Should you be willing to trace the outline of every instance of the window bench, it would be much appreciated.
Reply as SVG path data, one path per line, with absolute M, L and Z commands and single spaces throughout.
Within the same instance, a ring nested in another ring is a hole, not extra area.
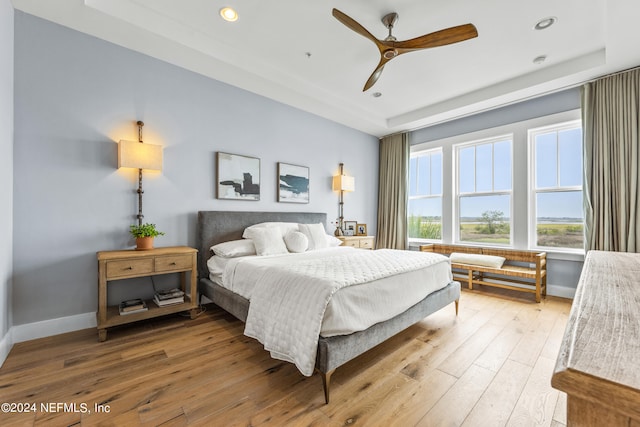
M 526 292 L 535 294 L 535 300 L 539 303 L 542 296 L 546 296 L 547 269 L 546 262 L 546 252 L 528 251 L 523 250 L 477 247 L 448 244 L 429 244 L 420 246 L 420 251 L 440 253 L 448 256 L 452 253 L 459 253 L 496 256 L 506 258 L 501 268 L 452 262 L 452 270 L 455 280 L 467 282 L 470 290 L 474 284 L 478 284 Z

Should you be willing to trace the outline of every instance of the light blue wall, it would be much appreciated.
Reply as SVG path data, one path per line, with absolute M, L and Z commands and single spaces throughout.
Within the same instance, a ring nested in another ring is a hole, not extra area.
M 418 144 L 500 126 L 576 109 L 580 108 L 580 89 L 576 87 L 559 92 L 536 98 L 448 122 L 412 131 L 411 144 Z
M 8 337 L 8 331 L 12 324 L 11 318 L 12 314 L 11 300 L 12 282 L 12 268 L 13 260 L 12 256 L 13 228 L 13 138 L 14 98 L 13 94 L 14 76 L 14 13 L 13 8 L 9 0 L 0 0 L 0 366 L 11 346 Z
M 377 198 L 378 143 L 376 138 L 313 115 L 18 11 L 15 15 L 15 94 L 14 305 L 14 325 L 95 311 L 97 303 L 97 270 L 96 251 L 133 247 L 127 227 L 135 222 L 137 171 L 117 170 L 116 142 L 121 139 L 137 140 L 136 120 L 144 120 L 144 141 L 164 145 L 164 169 L 161 174 L 146 174 L 144 182 L 144 220 L 155 223 L 167 235 L 156 240 L 156 246 L 195 245 L 197 210 L 295 211 L 326 212 L 331 220 L 338 215 L 337 195 L 331 191 L 331 178 L 342 161 L 346 172 L 356 177 L 356 192 L 346 195 L 346 218 L 368 223 L 375 230 Z M 260 202 L 216 200 L 214 189 L 216 151 L 260 157 L 262 195 Z M 310 203 L 305 205 L 276 203 L 277 161 L 310 167 Z M 115 287 L 112 301 L 128 294 L 135 286 Z

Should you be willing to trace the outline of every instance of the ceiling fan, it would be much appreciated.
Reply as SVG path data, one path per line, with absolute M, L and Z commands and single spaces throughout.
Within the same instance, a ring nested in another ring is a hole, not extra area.
M 383 25 L 388 28 L 389 34 L 383 41 L 376 38 L 357 22 L 342 12 L 334 8 L 332 13 L 335 18 L 349 28 L 357 33 L 374 42 L 378 48 L 381 56 L 379 63 L 365 84 L 363 90 L 363 92 L 372 87 L 376 82 L 380 76 L 386 63 L 392 59 L 402 54 L 418 50 L 447 45 L 478 37 L 477 28 L 472 24 L 468 24 L 452 27 L 431 33 L 405 41 L 398 41 L 392 34 L 392 29 L 398 19 L 398 13 L 389 13 L 382 18 Z

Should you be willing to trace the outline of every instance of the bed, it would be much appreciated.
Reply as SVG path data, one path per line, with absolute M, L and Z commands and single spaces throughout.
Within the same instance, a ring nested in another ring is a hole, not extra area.
M 203 211 L 199 211 L 198 216 L 197 244 L 199 251 L 198 269 L 199 275 L 198 291 L 201 296 L 205 296 L 219 306 L 243 322 L 247 322 L 250 310 L 250 300 L 230 290 L 211 280 L 207 262 L 211 256 L 211 247 L 219 243 L 240 240 L 246 227 L 263 222 L 278 222 L 308 224 L 326 224 L 326 214 L 322 213 Z M 326 336 L 322 333 L 318 335 L 315 344 L 315 370 L 320 373 L 323 383 L 325 402 L 329 404 L 329 396 L 331 376 L 337 368 L 435 312 L 454 302 L 457 315 L 460 292 L 460 283 L 453 281 L 447 281 L 402 312 L 388 319 L 373 324 L 365 329 L 345 334 Z M 358 253 L 356 257 L 364 257 L 366 251 L 351 249 Z

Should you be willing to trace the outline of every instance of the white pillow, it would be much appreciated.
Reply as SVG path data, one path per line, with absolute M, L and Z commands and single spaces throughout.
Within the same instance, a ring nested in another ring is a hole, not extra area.
M 324 227 L 322 223 L 316 224 L 299 224 L 299 230 L 307 237 L 309 242 L 308 247 L 308 251 L 325 248 L 329 247 L 328 242 L 325 236 L 327 235 Z
M 296 253 L 301 253 L 306 251 L 308 247 L 309 241 L 306 235 L 298 231 L 291 231 L 284 236 L 284 241 L 289 252 Z
M 252 238 L 256 251 L 257 255 L 262 256 L 268 255 L 287 254 L 288 251 L 280 231 L 277 227 L 266 227 L 264 228 L 257 228 L 251 231 Z
M 255 224 L 246 228 L 243 233 L 243 238 L 252 238 L 251 235 L 252 230 L 263 228 L 267 228 L 274 227 L 280 230 L 282 238 L 290 231 L 298 231 L 298 223 L 276 222 L 264 222 L 262 223 Z
M 456 263 L 472 265 L 483 266 L 494 268 L 501 268 L 506 259 L 506 258 L 497 256 L 489 255 L 476 254 L 460 253 L 454 252 L 450 254 L 450 260 L 452 263 Z
M 239 257 L 243 256 L 256 255 L 256 250 L 253 241 L 249 239 L 243 239 L 241 240 L 237 240 L 220 243 L 211 247 L 211 251 L 216 255 L 228 258 Z
M 328 247 L 336 247 L 341 245 L 342 243 L 343 242 L 339 239 L 331 235 L 327 234 L 326 237 Z

